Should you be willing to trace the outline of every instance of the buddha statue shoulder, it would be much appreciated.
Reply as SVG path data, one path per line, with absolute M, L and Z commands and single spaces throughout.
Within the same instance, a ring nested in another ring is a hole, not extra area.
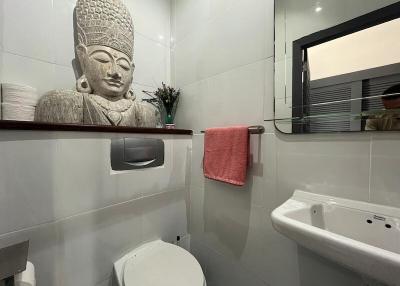
M 76 31 L 78 43 L 75 49 L 77 57 L 82 73 L 76 84 L 76 90 L 56 90 L 46 93 L 39 101 L 35 115 L 35 121 L 57 123 L 67 123 L 141 127 L 157 127 L 160 123 L 160 116 L 158 110 L 151 105 L 137 101 L 132 90 L 133 74 L 135 66 L 133 62 L 133 54 L 134 36 L 132 19 L 128 10 L 120 0 L 78 0 L 76 6 Z

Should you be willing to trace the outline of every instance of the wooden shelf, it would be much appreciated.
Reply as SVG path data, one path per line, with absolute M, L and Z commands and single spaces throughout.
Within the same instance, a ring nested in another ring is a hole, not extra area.
M 193 130 L 177 129 L 153 128 L 139 128 L 133 127 L 111 126 L 86 125 L 66 124 L 54 124 L 34 122 L 22 121 L 18 121 L 0 120 L 0 130 L 26 130 L 49 131 L 64 131 L 87 132 L 95 132 L 118 133 L 124 133 L 147 134 L 161 134 L 184 135 L 193 135 Z

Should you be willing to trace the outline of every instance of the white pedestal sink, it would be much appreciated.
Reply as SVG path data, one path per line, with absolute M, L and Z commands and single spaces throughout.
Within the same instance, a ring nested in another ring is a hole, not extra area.
M 301 191 L 296 191 L 292 197 L 282 205 L 273 211 L 271 215 L 273 224 L 276 230 L 305 247 L 358 272 L 389 285 L 400 286 L 400 209 L 356 201 L 314 194 Z

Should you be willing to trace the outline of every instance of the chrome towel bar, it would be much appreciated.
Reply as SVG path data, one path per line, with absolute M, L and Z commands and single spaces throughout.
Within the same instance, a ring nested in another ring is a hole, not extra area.
M 249 134 L 256 134 L 260 135 L 265 133 L 265 129 L 264 126 L 257 125 L 259 126 L 251 126 L 247 129 L 249 129 Z M 205 133 L 205 131 L 201 131 L 201 133 Z

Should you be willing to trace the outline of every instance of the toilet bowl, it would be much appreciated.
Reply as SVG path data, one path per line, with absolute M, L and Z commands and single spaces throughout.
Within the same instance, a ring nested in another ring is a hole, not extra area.
M 193 255 L 182 248 L 172 244 L 158 240 L 146 244 L 132 251 L 114 263 L 114 279 L 113 286 L 202 286 L 206 286 L 204 275 L 200 265 Z

